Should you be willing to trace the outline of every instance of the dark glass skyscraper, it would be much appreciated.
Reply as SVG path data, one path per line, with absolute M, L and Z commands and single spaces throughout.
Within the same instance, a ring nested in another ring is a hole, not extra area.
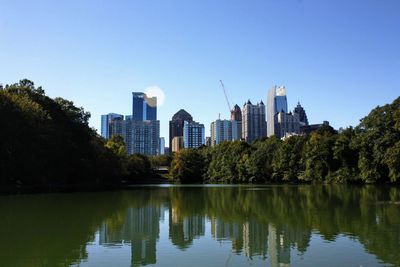
M 169 123 L 169 147 L 171 150 L 172 146 L 172 141 L 174 137 L 183 137 L 183 133 L 184 121 L 186 121 L 190 123 L 193 122 L 193 117 L 187 112 L 183 109 L 182 109 L 175 113 L 174 115 Z
M 301 126 L 305 126 L 309 125 L 308 119 L 306 113 L 304 109 L 300 104 L 300 102 L 298 102 L 298 104 L 294 109 L 294 114 L 298 114 L 296 115 L 299 117 L 299 121 Z
M 146 93 L 138 92 L 134 92 L 132 93 L 133 97 L 133 101 L 132 120 L 138 121 L 151 120 L 157 120 L 157 98 L 155 97 L 147 97 Z

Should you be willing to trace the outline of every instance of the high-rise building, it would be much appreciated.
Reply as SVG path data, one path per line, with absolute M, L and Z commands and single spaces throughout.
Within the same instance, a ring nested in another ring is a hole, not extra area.
M 279 136 L 279 128 L 277 124 L 277 115 L 279 112 L 288 113 L 288 107 L 287 103 L 286 90 L 284 86 L 279 87 L 275 86 L 270 89 L 268 93 L 267 106 L 267 129 L 268 137 L 275 135 Z
M 203 145 L 204 145 L 205 139 L 205 132 L 204 125 L 193 121 L 193 122 L 184 121 L 183 134 L 184 144 L 184 148 L 197 148 Z
M 263 102 L 258 103 L 254 106 L 249 100 L 243 105 L 242 118 L 242 137 L 245 141 L 249 142 L 253 142 L 254 140 L 266 137 L 267 133 L 265 115 L 265 106 Z
M 300 134 L 300 129 L 299 118 L 298 114 L 287 113 L 283 112 L 279 112 L 277 115 L 277 125 L 276 125 L 278 133 L 279 134 L 275 135 L 281 138 L 284 137 L 288 135 L 296 135 Z
M 157 120 L 157 98 L 155 97 L 148 97 L 145 93 L 139 92 L 133 92 L 132 94 L 133 98 L 132 115 L 132 120 L 140 121 L 149 120 Z
M 236 104 L 231 112 L 232 131 L 232 139 L 233 141 L 237 140 L 241 140 L 242 136 L 242 113 L 240 107 L 237 105 Z
M 159 121 L 155 120 L 150 120 L 142 121 L 132 120 L 130 116 L 126 116 L 125 120 L 118 119 L 114 120 L 111 124 L 111 128 L 112 130 L 111 135 L 119 135 L 123 137 L 126 147 L 128 154 L 133 154 L 137 153 L 147 155 L 159 155 L 160 125 Z
M 224 141 L 232 141 L 232 121 L 228 120 L 221 120 L 219 119 L 211 123 L 210 129 L 211 139 L 211 146 L 217 145 L 218 144 Z
M 106 139 L 108 139 L 111 137 L 110 133 L 111 131 L 110 126 L 113 120 L 120 119 L 118 120 L 123 120 L 123 115 L 112 113 L 108 113 L 110 114 L 102 115 L 101 116 L 101 136 Z
M 148 155 L 156 155 L 160 153 L 160 123 L 157 119 L 157 97 L 147 97 L 147 95 L 143 93 L 133 92 L 133 105 L 132 110 L 133 114 L 125 116 L 117 114 L 111 113 L 107 115 L 102 115 L 102 127 L 101 132 L 103 137 L 107 139 L 111 138 L 114 135 L 120 135 L 124 139 L 127 151 L 130 154 L 138 153 Z
M 184 141 L 183 136 L 175 136 L 172 141 L 171 150 L 171 152 L 178 152 L 182 149 L 184 148 Z
M 295 115 L 296 113 L 299 118 L 300 127 L 301 126 L 308 126 L 309 124 L 308 119 L 306 113 L 304 109 L 300 104 L 300 102 L 299 101 L 297 105 L 294 109 L 294 112 L 293 112 Z
M 182 109 L 175 113 L 174 115 L 169 123 L 169 148 L 173 147 L 172 146 L 172 141 L 174 137 L 183 137 L 183 133 L 184 121 L 186 121 L 190 123 L 194 121 L 191 115 L 183 109 Z
M 165 153 L 165 139 L 164 137 L 160 137 L 159 146 L 159 155 L 164 155 Z
M 232 110 L 231 113 L 231 121 L 242 121 L 242 113 L 240 107 L 236 104 Z

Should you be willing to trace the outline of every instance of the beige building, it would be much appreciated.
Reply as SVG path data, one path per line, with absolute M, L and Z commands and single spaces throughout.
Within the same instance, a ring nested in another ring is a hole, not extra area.
M 182 136 L 177 136 L 172 139 L 172 150 L 170 151 L 174 152 L 177 152 L 184 148 L 184 140 Z

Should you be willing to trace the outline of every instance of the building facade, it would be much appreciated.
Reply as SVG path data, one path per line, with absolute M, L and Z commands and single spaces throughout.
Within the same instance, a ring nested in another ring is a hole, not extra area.
M 279 87 L 275 86 L 268 91 L 267 102 L 267 133 L 268 137 L 275 135 L 280 137 L 280 133 L 279 126 L 277 120 L 277 114 L 281 112 L 282 113 L 288 113 L 288 109 L 286 92 L 286 88 L 283 86 Z
M 185 148 L 197 148 L 205 144 L 205 130 L 204 125 L 193 121 L 193 122 L 184 121 L 183 133 L 184 147 Z
M 113 121 L 119 119 L 119 120 L 123 120 L 124 116 L 119 114 L 111 113 L 105 115 L 101 115 L 101 136 L 106 139 L 112 138 L 110 134 L 112 129 L 111 130 L 111 125 Z
M 234 141 L 243 139 L 242 138 L 242 112 L 239 106 L 237 105 L 236 104 L 231 112 L 232 131 L 232 140 Z
M 148 97 L 145 93 L 141 92 L 133 92 L 132 95 L 132 101 L 133 99 L 132 106 L 132 120 L 140 121 L 149 120 L 157 120 L 157 98 L 155 97 Z
M 119 135 L 123 137 L 126 147 L 128 154 L 136 154 L 136 153 L 153 156 L 160 153 L 159 149 L 160 135 L 160 125 L 159 121 L 155 120 L 151 121 L 140 121 L 132 120 L 130 116 L 126 116 L 125 120 L 114 120 L 111 125 L 112 135 Z
M 221 120 L 219 119 L 211 123 L 210 127 L 211 141 L 211 146 L 217 145 L 222 142 L 227 141 L 232 141 L 232 132 L 233 130 L 232 125 L 232 121 L 228 120 Z
M 278 133 L 276 136 L 280 138 L 282 138 L 289 135 L 299 135 L 300 133 L 300 127 L 299 118 L 298 114 L 279 112 L 277 115 L 277 125 L 276 125 Z
M 157 101 L 156 97 L 147 97 L 145 93 L 133 92 L 133 105 L 132 110 L 133 114 L 125 116 L 112 113 L 106 115 L 102 115 L 102 127 L 101 132 L 103 137 L 107 139 L 111 138 L 114 135 L 119 135 L 123 137 L 128 154 L 133 154 L 138 153 L 146 155 L 156 155 L 160 153 L 160 123 L 157 119 Z
M 305 109 L 301 106 L 300 102 L 299 101 L 297 105 L 294 109 L 293 113 L 298 115 L 300 126 L 305 126 L 309 125 L 309 124 Z
M 254 106 L 249 100 L 244 104 L 242 114 L 242 139 L 250 143 L 257 139 L 261 139 L 267 136 L 267 126 L 265 112 L 265 106 L 263 102 L 258 103 Z
M 171 152 L 178 152 L 182 149 L 184 148 L 184 141 L 183 136 L 175 136 L 172 141 Z
M 165 139 L 164 137 L 160 137 L 159 146 L 159 155 L 164 155 L 165 153 Z

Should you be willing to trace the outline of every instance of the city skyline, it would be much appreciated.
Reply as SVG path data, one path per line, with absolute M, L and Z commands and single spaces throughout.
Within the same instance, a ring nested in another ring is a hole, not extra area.
M 329 120 L 334 128 L 354 126 L 374 107 L 392 102 L 400 93 L 400 49 L 400 39 L 397 33 L 400 18 L 397 14 L 400 4 L 397 0 L 378 1 L 374 0 L 334 1 L 324 3 L 314 0 L 263 1 L 257 0 L 252 3 L 208 0 L 190 4 L 184 1 L 176 0 L 167 3 L 160 1 L 147 2 L 139 1 L 104 2 L 100 4 L 96 1 L 43 1 L 37 2 L 0 0 L 1 9 L 0 26 L 3 40 L 13 40 L 0 43 L 0 60 L 7 63 L 0 66 L 0 83 L 7 84 L 27 78 L 42 86 L 50 97 L 60 96 L 69 100 L 91 112 L 90 126 L 95 127 L 100 134 L 100 115 L 113 111 L 119 114 L 131 114 L 129 93 L 159 87 L 165 95 L 165 103 L 158 108 L 161 125 L 161 136 L 168 138 L 168 121 L 179 108 L 187 110 L 196 119 L 205 124 L 205 132 L 209 133 L 209 123 L 217 119 L 220 112 L 222 119 L 229 119 L 229 111 L 218 80 L 223 80 L 231 104 L 237 104 L 241 107 L 247 99 L 266 102 L 266 91 L 273 85 L 285 85 L 289 92 L 288 106 L 291 111 L 299 101 L 306 110 L 310 124 Z
M 262 100 L 253 105 L 249 98 L 242 109 L 236 104 L 233 108 L 227 103 L 230 110 L 230 120 L 220 118 L 211 122 L 209 135 L 205 135 L 205 128 L 203 123 L 194 121 L 192 116 L 185 110 L 181 109 L 173 115 L 169 123 L 169 146 L 165 148 L 165 137 L 160 136 L 160 122 L 157 118 L 157 108 L 158 96 L 151 96 L 143 92 L 132 92 L 132 115 L 124 115 L 112 113 L 101 115 L 101 136 L 106 139 L 110 139 L 114 135 L 121 135 L 126 142 L 128 154 L 140 152 L 149 155 L 163 155 L 168 147 L 168 153 L 177 152 L 184 148 L 197 148 L 203 145 L 213 146 L 225 141 L 244 141 L 251 143 L 258 139 L 274 136 L 284 139 L 290 136 L 308 134 L 318 129 L 323 125 L 330 126 L 328 121 L 310 125 L 306 111 L 299 102 L 292 112 L 288 107 L 288 100 L 285 86 L 274 86 L 268 90 L 267 106 Z M 153 140 L 159 140 L 154 144 Z

